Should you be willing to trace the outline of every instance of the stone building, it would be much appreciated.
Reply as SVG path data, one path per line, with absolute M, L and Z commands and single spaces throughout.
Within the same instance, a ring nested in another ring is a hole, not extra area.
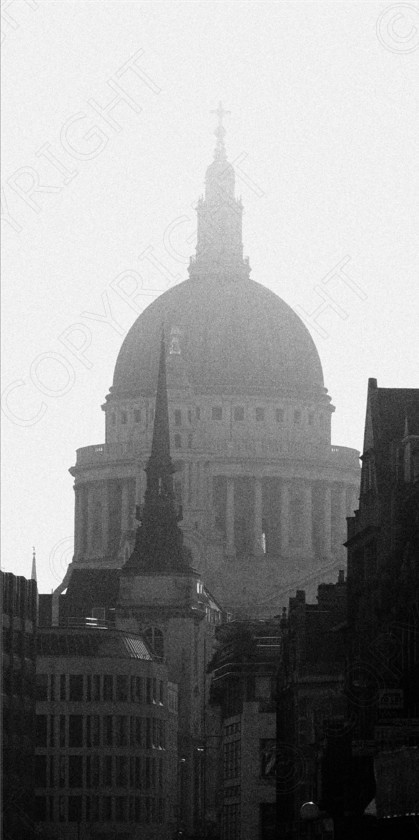
M 177 717 L 169 712 L 169 696 L 178 689 L 167 681 L 167 668 L 151 651 L 141 636 L 98 625 L 63 628 L 39 628 L 37 640 L 37 696 L 35 790 L 35 816 L 39 836 L 84 840 L 95 838 L 139 837 L 166 840 L 175 824 L 177 804 L 176 784 Z
M 1 817 L 3 836 L 15 840 L 33 837 L 33 803 L 34 745 L 33 736 L 35 720 L 35 648 L 37 617 L 37 584 L 34 578 L 30 580 L 0 571 L 2 604 L 2 810 Z
M 62 588 L 66 587 L 73 568 L 119 568 L 132 553 L 135 537 L 135 508 L 143 503 L 145 488 L 144 468 L 150 453 L 160 335 L 164 326 L 168 347 L 167 360 L 171 445 L 175 466 L 175 491 L 183 509 L 182 528 L 194 562 L 214 596 L 237 615 L 269 617 L 300 584 L 314 596 L 318 582 L 343 565 L 346 518 L 356 507 L 359 471 L 358 454 L 354 449 L 331 445 L 331 416 L 334 409 L 324 384 L 320 359 L 306 326 L 283 300 L 250 277 L 249 259 L 243 257 L 241 200 L 235 198 L 235 173 L 226 156 L 221 108 L 214 159 L 206 171 L 205 194 L 197 205 L 198 230 L 196 255 L 190 259 L 189 278 L 161 295 L 139 316 L 124 340 L 116 364 L 112 386 L 105 400 L 105 443 L 78 448 L 76 465 L 70 470 L 75 479 L 75 555 Z

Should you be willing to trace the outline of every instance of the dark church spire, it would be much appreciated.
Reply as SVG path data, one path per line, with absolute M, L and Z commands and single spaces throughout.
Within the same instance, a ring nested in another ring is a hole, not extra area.
M 248 279 L 250 270 L 248 260 L 243 258 L 242 227 L 242 217 L 243 209 L 241 201 L 235 198 L 235 173 L 232 164 L 228 162 L 224 140 L 226 130 L 223 123 L 223 117 L 231 112 L 224 110 L 221 101 L 216 111 L 212 111 L 218 116 L 218 123 L 214 133 L 217 139 L 213 161 L 207 169 L 205 181 L 205 197 L 200 199 L 197 206 L 197 214 L 198 218 L 196 256 L 190 259 L 189 274 L 192 279 L 218 279 L 234 281 Z
M 134 551 L 122 570 L 128 573 L 145 573 L 178 571 L 190 569 L 190 552 L 183 546 L 183 534 L 178 524 L 180 517 L 176 508 L 173 485 L 173 477 L 174 469 L 170 455 L 170 435 L 166 375 L 166 353 L 164 337 L 162 334 L 160 353 L 152 444 L 151 451 L 146 468 L 147 482 L 143 506 L 140 517 L 141 523 L 137 530 Z

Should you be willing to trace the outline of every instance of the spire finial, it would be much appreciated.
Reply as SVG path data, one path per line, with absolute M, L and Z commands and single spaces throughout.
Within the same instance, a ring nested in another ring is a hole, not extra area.
M 33 545 L 32 556 L 32 561 L 31 580 L 37 581 L 36 564 L 36 553 L 35 548 Z
M 214 155 L 216 157 L 222 154 L 225 156 L 224 138 L 226 131 L 223 122 L 223 117 L 231 113 L 231 112 L 224 109 L 221 101 L 220 101 L 217 109 L 212 111 L 218 118 L 218 124 L 214 132 L 217 139 L 217 143 Z

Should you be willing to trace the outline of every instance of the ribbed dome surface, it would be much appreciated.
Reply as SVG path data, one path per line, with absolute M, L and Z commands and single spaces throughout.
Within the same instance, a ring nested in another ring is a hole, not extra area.
M 139 316 L 124 340 L 116 363 L 112 392 L 114 396 L 155 394 L 161 334 L 163 326 L 168 345 L 172 328 L 181 329 L 180 346 L 188 371 L 190 382 L 197 394 L 297 394 L 302 397 L 319 396 L 323 391 L 323 374 L 317 350 L 306 327 L 289 306 L 270 290 L 252 280 L 241 280 L 237 282 L 208 279 L 203 280 L 189 279 L 167 291 L 158 298 Z

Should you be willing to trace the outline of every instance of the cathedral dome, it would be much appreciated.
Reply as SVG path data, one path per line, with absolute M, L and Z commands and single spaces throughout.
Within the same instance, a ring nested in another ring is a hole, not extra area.
M 131 396 L 150 395 L 155 392 L 160 339 L 163 327 L 167 340 L 175 331 L 191 385 L 196 394 L 288 395 L 315 400 L 325 393 L 321 363 L 314 343 L 305 325 L 289 306 L 274 293 L 255 281 L 246 278 L 237 281 L 214 277 L 188 280 L 168 290 L 147 307 L 132 326 L 123 343 L 115 367 L 112 396 Z
M 163 293 L 141 314 L 126 336 L 117 359 L 111 397 L 134 397 L 154 394 L 162 328 L 168 341 L 174 336 L 171 352 L 177 355 L 177 371 L 183 365 L 182 375 L 196 394 L 290 396 L 313 401 L 325 396 L 321 364 L 316 348 L 306 327 L 289 306 L 270 290 L 249 278 L 249 261 L 243 257 L 242 226 L 242 202 L 235 197 L 235 174 L 225 152 L 223 118 L 226 113 L 220 103 L 216 112 L 219 122 L 215 132 L 217 140 L 213 161 L 206 171 L 205 196 L 199 200 L 197 210 L 197 237 L 196 254 L 189 265 L 189 279 Z

